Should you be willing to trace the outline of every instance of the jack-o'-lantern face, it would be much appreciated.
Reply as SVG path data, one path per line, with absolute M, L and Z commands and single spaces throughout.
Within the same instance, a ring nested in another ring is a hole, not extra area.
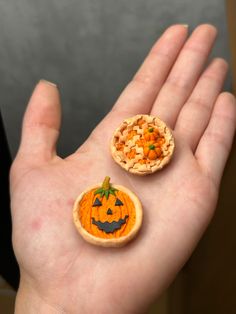
M 136 214 L 134 202 L 132 200 L 129 195 L 122 191 L 114 188 L 110 186 L 108 177 L 106 177 L 101 188 L 97 189 L 92 189 L 85 193 L 79 203 L 79 217 L 82 227 L 89 233 L 94 236 L 105 239 L 122 237 L 129 234 L 135 224 L 136 218 Z
M 104 198 L 99 199 L 97 196 L 93 204 L 93 207 L 98 207 L 97 211 L 95 213 L 96 215 L 99 220 L 101 216 L 106 217 L 106 221 L 96 220 L 95 217 L 92 217 L 92 224 L 96 225 L 98 228 L 106 233 L 112 233 L 117 230 L 121 229 L 122 225 L 126 224 L 127 220 L 130 217 L 127 213 L 124 217 L 117 220 L 113 220 L 113 219 L 117 219 L 117 214 L 118 212 L 120 216 L 122 212 L 122 210 L 121 206 L 125 206 L 119 198 L 116 198 L 107 202 L 106 198 L 102 197 Z M 112 209 L 109 207 L 114 207 L 112 206 L 118 207 Z M 104 209 L 105 213 L 101 214 Z M 112 201 L 114 201 L 114 204 L 112 204 Z

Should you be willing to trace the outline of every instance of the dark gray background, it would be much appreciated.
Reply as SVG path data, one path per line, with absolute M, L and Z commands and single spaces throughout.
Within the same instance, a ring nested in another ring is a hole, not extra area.
M 19 142 L 22 116 L 34 85 L 42 78 L 58 83 L 62 95 L 63 115 L 63 125 L 58 150 L 60 155 L 64 156 L 74 151 L 90 133 L 93 128 L 111 107 L 120 93 L 137 69 L 154 41 L 158 38 L 165 28 L 174 23 L 188 23 L 191 31 L 198 23 L 212 23 L 219 28 L 219 36 L 213 54 L 229 59 L 224 1 L 220 0 L 200 0 L 196 1 L 180 0 L 102 0 L 0 0 L 0 104 L 12 154 L 15 155 Z M 230 79 L 227 80 L 226 89 L 230 89 Z

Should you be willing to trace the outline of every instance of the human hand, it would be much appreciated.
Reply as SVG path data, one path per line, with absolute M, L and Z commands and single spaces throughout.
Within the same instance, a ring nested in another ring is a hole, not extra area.
M 21 280 L 16 303 L 16 313 L 143 313 L 151 303 L 170 283 L 189 257 L 210 221 L 215 209 L 221 177 L 230 150 L 235 129 L 236 113 L 234 98 L 230 93 L 220 93 L 227 70 L 226 61 L 216 58 L 205 68 L 205 63 L 216 36 L 216 29 L 209 25 L 203 25 L 196 28 L 187 41 L 187 28 L 181 25 L 169 27 L 152 49 L 139 70 L 120 96 L 112 110 L 95 129 L 84 144 L 73 154 L 62 160 L 56 153 L 56 144 L 60 123 L 60 102 L 58 88 L 43 81 L 36 86 L 24 117 L 21 145 L 11 170 L 11 190 L 14 250 L 20 266 Z M 142 228 L 136 239 L 124 247 L 118 249 L 97 247 L 87 243 L 78 235 L 72 219 L 72 208 L 74 200 L 87 187 L 102 181 L 106 175 L 111 176 L 111 182 L 125 186 L 137 194 L 143 205 L 144 219 Z M 176 144 L 176 148 L 173 159 L 167 167 L 157 173 L 144 177 L 135 176 L 125 172 L 112 159 L 109 152 L 109 141 L 113 131 L 124 119 L 140 113 L 157 115 L 173 129 Z

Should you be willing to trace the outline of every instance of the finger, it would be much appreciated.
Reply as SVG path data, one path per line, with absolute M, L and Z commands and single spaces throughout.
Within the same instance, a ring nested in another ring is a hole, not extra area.
M 236 125 L 236 103 L 235 98 L 231 93 L 224 92 L 218 97 L 214 108 L 212 114 L 209 124 L 204 133 L 200 141 L 195 154 L 196 157 L 203 169 L 209 176 L 217 186 L 219 185 L 222 175 L 231 147 L 235 131 Z
M 168 28 L 160 38 L 154 45 L 138 71 L 122 93 L 111 110 L 91 134 L 88 139 L 72 156 L 77 158 L 78 154 L 85 149 L 86 151 L 87 144 L 92 142 L 96 138 L 105 142 L 110 139 L 112 130 L 111 128 L 117 127 L 123 119 L 140 113 L 149 113 L 156 97 L 180 51 L 187 37 L 188 31 L 186 25 L 175 25 Z M 104 130 L 108 130 L 111 129 L 111 132 L 104 132 Z
M 142 113 L 149 113 L 153 103 L 175 60 L 187 37 L 187 27 L 183 25 L 176 25 L 168 28 L 160 38 L 154 45 L 138 71 L 122 93 L 113 108 L 113 112 L 125 112 L 124 116 Z
M 58 136 L 61 119 L 60 97 L 58 89 L 55 84 L 42 80 L 36 86 L 30 99 L 24 116 L 23 122 L 21 143 L 18 154 L 22 155 L 29 159 L 33 160 L 37 163 L 40 160 L 49 160 L 55 155 L 56 151 L 55 147 Z
M 153 107 L 151 113 L 158 116 L 166 122 L 170 127 L 174 128 L 175 122 L 181 108 L 191 93 L 202 71 L 204 65 L 211 50 L 217 34 L 216 28 L 211 25 L 202 25 L 197 27 L 183 47 L 166 81 L 156 99 Z
M 187 142 L 193 151 L 195 151 L 197 145 L 204 131 L 208 124 L 209 120 L 211 116 L 212 110 L 217 97 L 221 91 L 227 71 L 228 66 L 224 60 L 219 58 L 220 59 L 214 59 L 202 75 L 188 100 L 181 110 L 176 123 L 175 129 L 182 139 L 183 138 Z

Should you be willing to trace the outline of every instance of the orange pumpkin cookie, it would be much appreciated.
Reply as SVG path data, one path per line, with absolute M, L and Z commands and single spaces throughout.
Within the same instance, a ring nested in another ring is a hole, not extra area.
M 136 195 L 128 189 L 119 185 L 110 185 L 110 177 L 106 177 L 102 185 L 91 187 L 81 193 L 75 202 L 73 210 L 73 218 L 77 229 L 84 239 L 93 244 L 108 247 L 119 247 L 124 245 L 132 239 L 134 238 L 141 226 L 142 220 L 142 207 L 140 202 Z
M 134 174 L 141 175 L 151 174 L 152 173 L 163 168 L 170 161 L 174 151 L 174 139 L 171 131 L 164 122 L 157 117 L 148 115 L 141 114 L 127 119 L 115 130 L 111 142 L 111 153 L 115 161 L 124 169 Z

